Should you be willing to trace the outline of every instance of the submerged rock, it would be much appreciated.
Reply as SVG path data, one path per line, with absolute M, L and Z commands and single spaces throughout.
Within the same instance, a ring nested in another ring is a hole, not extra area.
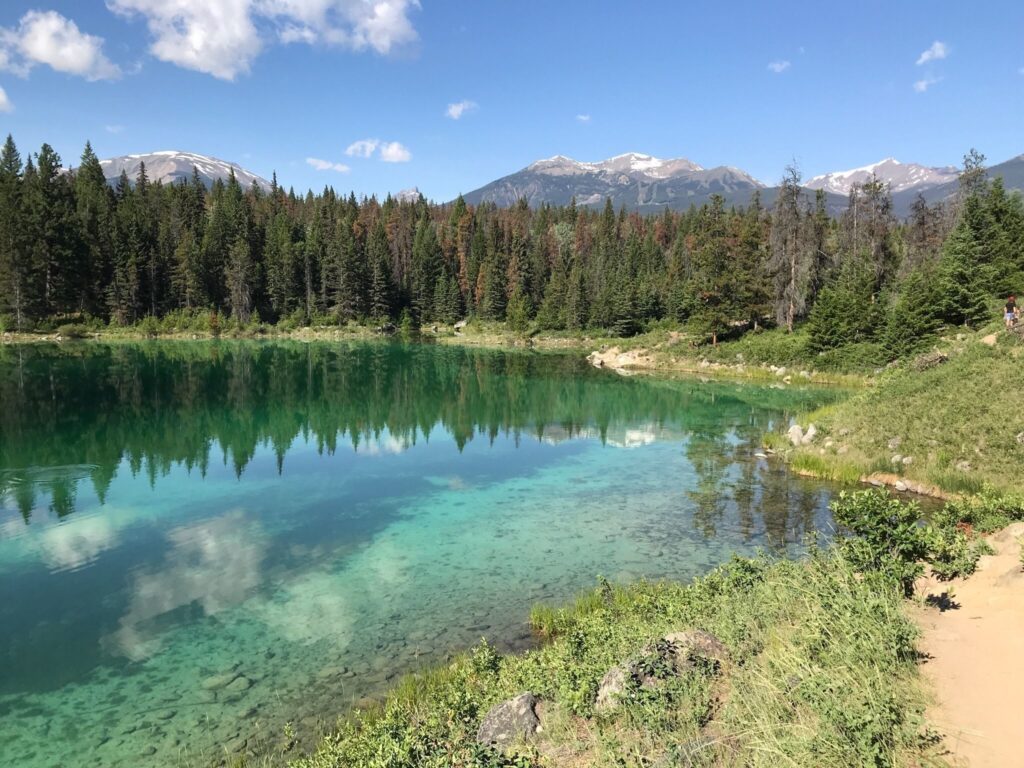
M 532 693 L 525 692 L 512 699 L 498 704 L 491 708 L 482 720 L 476 739 L 483 744 L 503 747 L 518 741 L 529 739 L 541 729 L 540 722 L 535 710 L 538 700 Z

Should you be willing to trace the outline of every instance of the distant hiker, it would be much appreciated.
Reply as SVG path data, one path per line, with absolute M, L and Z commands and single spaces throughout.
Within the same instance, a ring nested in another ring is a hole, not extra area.
M 1018 317 L 1019 310 L 1017 306 L 1015 296 L 1010 295 L 1006 303 L 1004 309 L 1004 317 L 1005 323 L 1007 330 L 1012 329 Z

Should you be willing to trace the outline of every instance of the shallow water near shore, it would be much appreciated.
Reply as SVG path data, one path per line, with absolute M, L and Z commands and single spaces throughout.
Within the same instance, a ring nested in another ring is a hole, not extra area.
M 306 742 L 361 697 L 378 694 L 404 673 L 438 663 L 486 637 L 504 651 L 530 646 L 528 608 L 537 601 L 564 602 L 597 579 L 691 578 L 730 558 L 762 548 L 794 554 L 806 533 L 828 529 L 831 485 L 798 477 L 756 456 L 763 432 L 839 395 L 833 391 L 620 376 L 591 368 L 577 357 L 383 343 L 160 342 L 136 344 L 6 347 L 0 353 L 0 765 L 41 766 L 208 765 L 233 752 L 258 752 L 278 744 L 287 721 Z

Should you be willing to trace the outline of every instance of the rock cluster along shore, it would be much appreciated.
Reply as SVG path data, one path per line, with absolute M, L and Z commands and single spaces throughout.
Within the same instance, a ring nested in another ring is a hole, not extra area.
M 667 675 L 682 675 L 699 664 L 709 665 L 716 673 L 729 664 L 730 656 L 728 649 L 715 635 L 698 628 L 668 634 L 645 646 L 636 654 L 611 667 L 602 678 L 594 704 L 595 712 L 605 715 L 617 711 L 634 686 L 652 688 L 659 686 Z M 503 749 L 511 745 L 530 741 L 543 731 L 543 725 L 537 711 L 540 702 L 537 696 L 528 691 L 493 706 L 482 719 L 477 735 L 477 741 L 482 744 Z M 662 675 L 649 673 L 651 659 L 658 662 L 657 667 L 664 671 Z

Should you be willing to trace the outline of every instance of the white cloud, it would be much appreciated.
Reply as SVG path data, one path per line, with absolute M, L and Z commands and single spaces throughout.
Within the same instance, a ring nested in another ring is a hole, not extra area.
M 916 62 L 918 66 L 934 61 L 945 59 L 949 53 L 949 49 L 947 45 L 940 41 L 935 41 L 928 49 L 921 53 Z
M 118 78 L 122 71 L 103 54 L 103 38 L 83 33 L 73 21 L 54 11 L 38 11 L 32 10 L 23 15 L 17 28 L 0 28 L 0 67 L 24 76 L 36 65 L 44 64 L 57 71 L 80 76 L 91 81 Z
M 150 50 L 158 59 L 228 80 L 248 72 L 252 63 L 265 47 L 265 41 L 261 29 L 271 26 L 280 42 L 339 46 L 355 51 L 371 50 L 384 55 L 418 38 L 409 16 L 410 11 L 419 7 L 418 0 L 219 0 L 106 0 L 112 11 L 128 16 L 138 14 L 145 18 L 153 40 Z
M 381 142 L 377 139 L 363 139 L 352 143 L 345 149 L 345 155 L 351 157 L 356 157 L 369 158 L 375 151 Z
M 124 131 L 124 126 L 119 124 L 111 124 L 104 126 L 105 131 L 112 134 L 118 134 Z
M 578 114 L 574 117 L 578 122 L 586 124 L 591 122 L 591 114 Z
M 263 45 L 251 15 L 251 0 L 106 0 L 110 11 L 126 16 L 140 15 L 144 17 L 153 40 L 149 50 L 157 59 L 231 81 L 238 75 L 248 72 L 252 61 L 262 50 Z
M 459 102 L 449 104 L 446 111 L 446 116 L 453 120 L 458 120 L 464 115 L 477 109 L 478 105 L 474 102 L 470 100 L 463 100 Z
M 347 165 L 317 158 L 311 157 L 306 157 L 306 163 L 318 171 L 326 171 L 330 170 L 340 173 L 349 173 L 351 169 Z
M 371 158 L 376 152 L 380 160 L 394 163 L 411 161 L 411 152 L 399 142 L 395 141 L 389 142 L 374 138 L 369 138 L 356 141 L 349 145 L 345 151 L 346 157 Z
M 397 141 L 383 143 L 380 148 L 380 159 L 385 162 L 394 163 L 409 162 L 412 157 L 411 153 L 407 148 Z
M 9 113 L 14 110 L 14 106 L 7 95 L 5 90 L 0 86 L 0 113 Z
M 770 62 L 766 67 L 775 74 L 780 74 L 790 68 L 791 62 L 787 60 L 779 60 Z
M 915 92 L 922 93 L 926 92 L 931 86 L 940 82 L 942 78 L 938 78 L 927 76 L 925 78 L 915 81 L 913 85 Z

